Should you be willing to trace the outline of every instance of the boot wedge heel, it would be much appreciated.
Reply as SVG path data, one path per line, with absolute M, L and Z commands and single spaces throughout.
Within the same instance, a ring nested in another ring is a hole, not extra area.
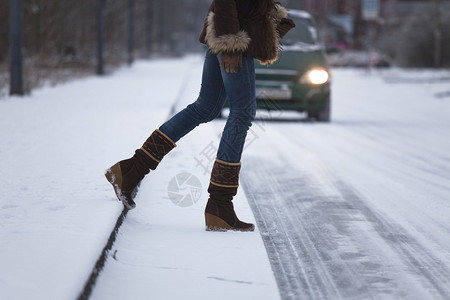
M 225 231 L 229 230 L 238 231 L 242 231 L 246 232 L 249 231 L 254 231 L 254 226 L 247 228 L 240 228 L 234 227 L 230 225 L 222 219 L 220 217 L 213 215 L 209 213 L 205 213 L 206 231 Z
M 120 163 L 116 163 L 116 164 L 106 170 L 105 176 L 107 180 L 111 183 L 114 189 L 116 195 L 119 201 L 122 201 L 122 195 L 121 191 L 122 185 L 122 174 L 120 166 Z
M 132 192 L 131 197 L 131 199 L 126 199 L 128 198 L 124 196 L 122 192 L 122 171 L 120 165 L 120 163 L 118 162 L 106 171 L 105 176 L 107 179 L 112 185 L 116 195 L 119 201 L 121 201 L 126 208 L 130 210 L 135 208 L 137 206 L 136 205 L 132 199 L 136 196 L 139 187 L 139 183 L 136 187 Z

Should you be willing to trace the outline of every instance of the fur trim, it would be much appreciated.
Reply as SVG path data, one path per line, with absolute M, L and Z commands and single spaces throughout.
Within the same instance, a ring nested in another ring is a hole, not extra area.
M 261 65 L 269 67 L 271 65 L 277 61 L 279 57 L 279 56 L 278 52 L 276 57 L 277 58 L 275 58 L 268 60 L 259 60 L 258 58 L 258 61 Z
M 278 34 L 276 30 L 277 24 L 272 20 L 270 20 L 270 25 L 272 28 L 274 35 L 272 40 L 270 41 L 268 46 L 272 49 L 269 53 L 272 53 L 272 55 L 263 60 L 262 59 L 258 59 L 258 61 L 261 65 L 265 66 L 269 66 L 276 62 L 277 61 L 279 57 L 280 47 L 278 39 Z
M 270 28 L 270 32 L 273 34 L 269 40 L 267 46 L 271 49 L 267 52 L 272 54 L 265 59 L 258 59 L 258 62 L 262 65 L 267 66 L 271 65 L 278 60 L 279 56 L 280 46 L 278 40 L 279 36 L 277 32 L 277 25 L 281 20 L 277 20 L 278 16 L 279 17 L 283 15 L 279 13 L 280 11 L 279 7 L 283 8 L 278 3 L 275 8 L 268 16 L 266 21 Z M 283 7 L 284 11 L 286 11 Z
M 272 65 L 272 64 L 278 60 L 279 56 L 280 46 L 278 40 L 279 36 L 277 30 L 277 26 L 281 21 L 283 18 L 287 18 L 287 11 L 284 7 L 277 3 L 276 3 L 273 10 L 268 14 L 271 28 L 272 31 L 276 33 L 276 35 L 272 41 L 271 41 L 273 49 L 273 56 L 268 58 L 264 60 L 258 59 L 258 61 L 261 65 L 268 66 Z
M 213 53 L 217 54 L 221 52 L 235 52 L 237 51 L 241 52 L 245 52 L 249 45 L 251 40 L 247 32 L 242 30 L 235 34 L 226 34 L 221 36 L 217 36 L 217 35 L 214 23 L 214 19 L 215 15 L 214 12 L 209 12 L 206 22 L 206 32 L 205 41 Z
M 287 11 L 284 7 L 277 3 L 276 3 L 274 8 L 269 14 L 275 21 L 277 23 L 282 22 L 280 21 L 284 18 L 287 18 Z

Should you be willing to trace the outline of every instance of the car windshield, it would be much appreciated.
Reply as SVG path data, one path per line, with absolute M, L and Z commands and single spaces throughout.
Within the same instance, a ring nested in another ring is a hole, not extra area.
M 320 43 L 317 31 L 311 20 L 305 18 L 293 17 L 292 18 L 296 25 L 297 26 L 293 28 L 283 37 L 282 42 L 285 45 L 301 44 L 316 45 Z

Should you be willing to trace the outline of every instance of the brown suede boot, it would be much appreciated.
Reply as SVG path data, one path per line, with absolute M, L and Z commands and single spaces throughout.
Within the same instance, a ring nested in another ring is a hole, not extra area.
M 232 201 L 233 197 L 236 195 L 238 187 L 238 180 L 241 163 L 229 163 L 216 159 L 212 171 L 210 184 L 208 190 L 210 197 L 206 206 L 205 213 L 206 231 L 224 231 L 228 230 L 243 231 L 253 231 L 255 227 L 253 224 L 243 222 L 239 220 L 235 213 Z
M 112 184 L 117 197 L 124 205 L 128 209 L 133 209 L 136 205 L 133 199 L 136 195 L 138 187 L 141 181 L 151 170 L 155 170 L 162 158 L 173 149 L 176 145 L 172 140 L 159 130 L 155 130 L 140 149 L 136 149 L 134 156 L 129 159 L 123 160 L 117 163 L 107 170 L 106 171 L 105 175 L 108 181 Z

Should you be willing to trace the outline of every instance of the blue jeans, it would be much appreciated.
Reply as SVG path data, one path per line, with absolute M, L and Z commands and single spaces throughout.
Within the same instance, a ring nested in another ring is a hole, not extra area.
M 208 51 L 205 58 L 203 70 L 201 90 L 197 100 L 178 113 L 160 127 L 159 130 L 176 142 L 193 129 L 200 124 L 208 122 L 214 119 L 220 114 L 226 98 L 228 98 L 230 109 L 230 113 L 223 131 L 217 154 L 217 158 L 223 161 L 233 163 L 240 162 L 244 145 L 248 130 L 254 119 L 256 110 L 255 89 L 255 78 L 254 61 L 250 58 L 243 57 L 243 66 L 239 68 L 238 73 L 229 73 L 221 69 L 220 59 L 220 55 L 216 55 Z

